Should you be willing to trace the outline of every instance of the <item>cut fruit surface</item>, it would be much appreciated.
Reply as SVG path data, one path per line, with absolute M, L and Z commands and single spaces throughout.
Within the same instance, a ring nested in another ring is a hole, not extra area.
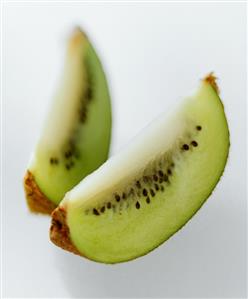
M 111 112 L 110 99 L 106 79 L 100 62 L 89 40 L 83 32 L 77 28 L 73 33 L 69 41 L 67 50 L 64 70 L 61 84 L 56 94 L 40 137 L 31 160 L 28 166 L 28 170 L 24 180 L 24 184 L 29 206 L 32 211 L 45 213 L 49 213 L 62 199 L 67 191 L 73 187 L 78 183 L 87 175 L 97 168 L 107 159 L 109 149 L 111 133 Z
M 162 115 L 139 134 L 126 148 L 103 164 L 100 168 L 90 175 L 82 182 L 68 192 L 58 208 L 52 214 L 53 219 L 50 233 L 51 239 L 57 245 L 93 260 L 108 263 L 115 263 L 130 260 L 145 254 L 161 244 L 177 231 L 194 215 L 211 193 L 222 175 L 227 159 L 229 148 L 229 133 L 223 105 L 219 97 L 214 76 L 211 74 L 202 81 L 196 94 L 185 99 L 179 108 L 167 119 Z

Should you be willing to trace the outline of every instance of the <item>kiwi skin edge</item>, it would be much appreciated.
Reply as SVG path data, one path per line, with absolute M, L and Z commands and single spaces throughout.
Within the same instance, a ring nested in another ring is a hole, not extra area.
M 66 222 L 66 209 L 63 207 L 59 207 L 55 209 L 52 213 L 52 220 L 50 230 L 50 238 L 53 243 L 58 246 L 66 250 L 78 255 L 83 256 L 76 248 L 71 241 L 70 236 L 69 228 Z
M 57 206 L 46 197 L 39 188 L 32 173 L 29 171 L 27 171 L 24 178 L 24 189 L 28 206 L 30 211 L 36 213 L 45 214 L 49 214 L 49 216 L 52 212 Z

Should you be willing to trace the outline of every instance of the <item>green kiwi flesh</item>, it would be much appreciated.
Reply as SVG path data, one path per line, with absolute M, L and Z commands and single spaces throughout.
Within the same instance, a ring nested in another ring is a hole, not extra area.
M 78 27 L 73 33 L 69 41 L 68 46 L 62 80 L 61 84 L 56 94 L 42 132 L 31 160 L 28 166 L 28 175 L 26 176 L 30 181 L 34 180 L 36 185 L 46 201 L 49 200 L 56 206 L 62 199 L 67 191 L 73 187 L 78 183 L 87 175 L 96 169 L 106 160 L 108 156 L 111 134 L 111 111 L 110 98 L 107 83 L 103 69 L 98 57 L 92 45 L 87 37 Z M 32 185 L 27 183 L 27 179 L 25 179 L 25 190 L 29 188 L 29 192 L 33 206 L 32 210 L 40 211 L 37 199 L 36 192 L 32 192 Z
M 192 96 L 185 99 L 181 105 L 167 120 L 163 114 L 144 130 L 122 151 L 111 158 L 68 193 L 58 207 L 52 214 L 53 220 L 50 233 L 51 239 L 55 244 L 95 261 L 106 263 L 115 263 L 127 261 L 146 254 L 161 244 L 181 228 L 195 214 L 212 192 L 221 177 L 227 160 L 229 149 L 229 133 L 223 105 L 219 97 L 215 77 L 211 74 L 200 82 L 199 90 Z M 57 217 L 63 211 L 63 221 L 59 222 Z M 66 240 L 62 245 L 61 242 L 66 234 Z

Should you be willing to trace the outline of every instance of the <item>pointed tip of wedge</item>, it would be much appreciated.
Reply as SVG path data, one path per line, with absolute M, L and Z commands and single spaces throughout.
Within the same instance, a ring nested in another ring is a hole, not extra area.
M 218 78 L 214 75 L 214 72 L 210 72 L 203 80 L 205 82 L 209 83 L 219 96 L 220 91 L 216 81 L 217 81 Z
M 66 222 L 66 209 L 63 207 L 59 207 L 54 210 L 52 214 L 52 218 L 50 230 L 50 239 L 55 245 L 73 253 L 78 255 L 82 255 L 81 254 L 71 242 L 69 228 Z
M 24 180 L 24 188 L 26 196 L 27 203 L 30 211 L 34 213 L 49 214 L 56 208 L 56 205 L 47 198 L 41 191 L 35 181 L 35 179 L 32 173 L 28 170 L 25 175 Z
M 86 38 L 87 38 L 87 36 L 84 31 L 83 31 L 79 25 L 76 25 L 75 28 L 74 26 L 73 35 L 80 35 Z
M 81 45 L 88 42 L 88 38 L 84 31 L 83 32 L 79 26 L 76 26 L 72 32 L 69 41 L 69 48 L 72 52 L 75 48 L 76 50 Z

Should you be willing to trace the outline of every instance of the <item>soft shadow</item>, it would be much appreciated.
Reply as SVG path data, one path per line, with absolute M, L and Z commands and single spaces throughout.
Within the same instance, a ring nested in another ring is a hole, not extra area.
M 192 220 L 179 232 L 168 241 L 157 249 L 145 256 L 130 262 L 114 265 L 105 265 L 92 262 L 54 248 L 55 263 L 61 276 L 62 282 L 66 287 L 73 298 L 94 297 L 175 297 L 180 298 L 223 297 L 240 297 L 245 296 L 246 288 L 246 239 L 245 212 L 240 214 L 241 207 L 237 204 L 229 204 L 217 197 L 220 192 L 217 191 Z M 232 195 L 231 189 L 227 188 L 229 200 Z

